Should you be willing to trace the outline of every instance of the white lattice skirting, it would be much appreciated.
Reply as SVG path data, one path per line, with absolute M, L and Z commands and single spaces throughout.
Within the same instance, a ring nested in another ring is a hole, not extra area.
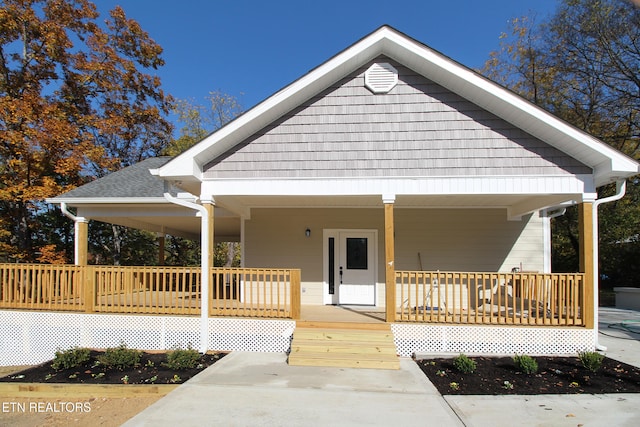
M 0 311 L 0 365 L 19 365 L 40 363 L 51 359 L 57 349 L 66 349 L 76 346 L 92 348 L 109 348 L 125 343 L 128 347 L 147 350 L 162 350 L 187 347 L 200 348 L 200 317 L 155 316 L 5 311 Z M 436 325 L 391 324 L 398 353 L 406 357 L 422 353 L 509 354 L 574 354 L 578 351 L 594 349 L 594 330 L 562 328 L 527 328 L 521 327 Z M 286 352 L 290 349 L 291 338 L 296 325 L 294 320 L 209 318 L 209 349 L 221 351 Z
M 491 326 L 418 325 L 414 324 L 391 324 L 398 353 L 402 356 L 409 356 L 422 353 L 450 353 L 507 355 L 520 354 L 534 355 L 551 354 L 574 354 L 579 351 L 594 350 L 594 330 L 559 328 L 534 328 Z
M 76 346 L 92 348 L 103 348 L 114 347 L 123 343 L 132 348 L 148 350 L 164 350 L 178 347 L 183 348 L 190 346 L 197 349 L 200 343 L 200 319 L 188 317 L 123 315 L 5 311 L 0 311 L 0 365 L 19 365 L 40 363 L 51 359 L 57 349 L 66 349 Z M 209 349 L 223 351 L 285 352 L 289 349 L 295 322 L 290 320 L 274 320 L 209 318 Z

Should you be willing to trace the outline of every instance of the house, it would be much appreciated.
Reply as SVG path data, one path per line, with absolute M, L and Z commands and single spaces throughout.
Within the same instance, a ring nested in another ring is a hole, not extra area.
M 353 305 L 380 308 L 392 329 L 399 355 L 425 351 L 519 353 L 561 353 L 597 347 L 597 205 L 597 188 L 616 181 L 622 198 L 625 179 L 640 172 L 639 164 L 607 145 L 438 52 L 388 26 L 383 26 L 309 72 L 177 157 L 152 159 L 52 199 L 76 222 L 76 264 L 86 264 L 86 220 L 93 219 L 187 237 L 200 234 L 203 251 L 201 271 L 211 270 L 210 248 L 214 240 L 241 241 L 243 269 L 291 269 L 291 306 Z M 581 271 L 571 275 L 551 272 L 550 218 L 574 203 L 580 207 Z M 212 349 L 212 321 L 208 305 L 224 300 L 245 301 L 260 293 L 262 284 L 245 286 L 246 279 L 229 280 L 227 276 L 203 274 L 200 329 L 192 322 L 193 341 Z M 299 315 L 294 306 L 289 320 L 275 334 L 287 343 Z M 229 328 L 259 328 L 277 319 L 241 319 Z

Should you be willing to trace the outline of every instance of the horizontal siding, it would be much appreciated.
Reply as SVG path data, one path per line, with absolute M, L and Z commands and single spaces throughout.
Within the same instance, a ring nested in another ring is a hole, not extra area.
M 528 216 L 519 221 L 508 221 L 505 210 L 497 209 L 397 209 L 394 214 L 396 231 L 396 270 L 478 271 L 507 272 L 521 265 L 525 270 L 543 272 L 543 242 L 542 221 L 537 214 Z
M 508 221 L 505 209 L 411 209 L 394 209 L 396 270 L 420 270 L 509 272 L 515 266 L 531 271 L 543 271 L 543 242 L 542 221 L 536 214 L 519 221 Z M 384 209 L 344 209 L 313 208 L 277 209 L 257 208 L 252 210 L 251 219 L 245 222 L 244 253 L 245 267 L 269 267 L 300 268 L 303 291 L 302 299 L 305 304 L 322 304 L 323 262 L 323 229 L 378 229 L 378 262 L 377 283 L 384 284 Z M 378 286 L 377 297 L 378 305 L 383 305 L 383 286 Z M 306 238 L 305 231 L 309 227 L 312 236 Z
M 237 146 L 234 150 L 205 166 L 205 178 L 367 177 L 384 176 L 467 176 L 589 174 L 590 169 L 556 149 L 520 130 L 503 120 L 406 68 L 390 61 L 399 71 L 399 84 L 388 93 L 374 95 L 364 87 L 364 72 L 368 65 L 342 80 Z

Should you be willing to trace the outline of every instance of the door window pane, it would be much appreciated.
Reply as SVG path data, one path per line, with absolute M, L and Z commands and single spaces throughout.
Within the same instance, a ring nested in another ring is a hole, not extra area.
M 365 270 L 368 268 L 367 249 L 367 238 L 346 238 L 346 244 L 347 250 L 346 259 L 347 269 L 356 269 Z
M 334 296 L 335 292 L 335 247 L 334 249 L 335 243 L 334 238 L 330 237 L 328 240 L 328 262 L 329 266 L 328 267 L 329 271 L 328 272 L 329 284 L 328 282 L 329 288 L 329 294 Z

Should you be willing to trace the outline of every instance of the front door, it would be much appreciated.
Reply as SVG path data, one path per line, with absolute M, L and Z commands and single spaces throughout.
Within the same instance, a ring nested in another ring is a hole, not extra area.
M 325 304 L 375 305 L 377 232 L 373 230 L 325 230 L 325 278 Z

